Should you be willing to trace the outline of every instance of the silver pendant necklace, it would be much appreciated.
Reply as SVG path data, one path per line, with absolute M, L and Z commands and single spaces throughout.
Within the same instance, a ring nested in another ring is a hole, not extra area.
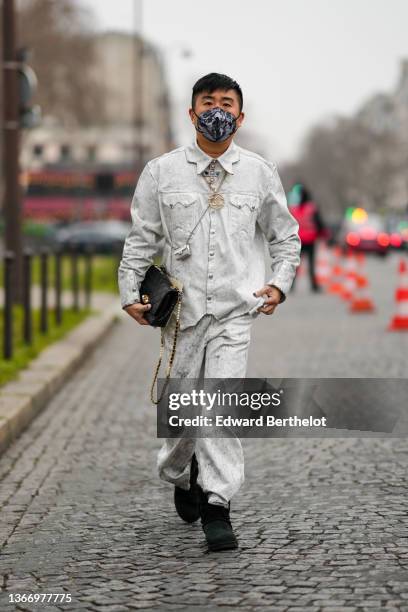
M 213 209 L 219 209 L 223 207 L 225 202 L 223 195 L 218 192 L 226 176 L 226 171 L 217 188 L 214 184 L 215 180 L 215 171 L 214 173 L 215 165 L 215 160 L 210 165 L 210 178 L 204 177 L 209 187 L 212 192 L 208 197 L 208 202 L 209 206 Z

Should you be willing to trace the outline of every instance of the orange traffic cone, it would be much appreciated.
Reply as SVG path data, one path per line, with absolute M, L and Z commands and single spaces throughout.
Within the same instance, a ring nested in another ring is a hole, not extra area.
M 401 259 L 398 266 L 399 278 L 399 283 L 395 293 L 395 299 L 397 306 L 397 311 L 395 315 L 392 319 L 387 330 L 394 331 L 408 331 L 408 269 L 407 262 L 403 259 Z
M 356 264 L 354 253 L 350 250 L 347 254 L 347 260 L 344 272 L 345 278 L 345 282 L 341 293 L 341 297 L 345 300 L 352 300 L 353 296 L 356 286 L 357 275 Z
M 330 275 L 330 269 L 329 252 L 327 248 L 324 244 L 321 244 L 319 250 L 317 258 L 316 267 L 316 271 L 315 278 L 318 285 L 322 286 L 326 285 L 329 281 Z
M 357 259 L 359 266 L 360 274 L 356 273 L 356 287 L 354 295 L 350 302 L 349 312 L 354 313 L 372 312 L 376 309 L 370 295 L 368 279 L 364 271 L 364 263 L 365 261 L 364 254 L 358 254 Z
M 340 247 L 335 247 L 333 253 L 334 257 L 334 261 L 332 266 L 330 279 L 327 286 L 327 292 L 331 294 L 341 294 L 343 290 L 343 269 L 341 263 L 342 252 Z

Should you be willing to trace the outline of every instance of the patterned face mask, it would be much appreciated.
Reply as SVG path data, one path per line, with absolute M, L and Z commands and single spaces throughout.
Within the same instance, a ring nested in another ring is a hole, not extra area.
M 206 139 L 213 142 L 222 142 L 229 138 L 237 129 L 236 122 L 237 119 L 229 112 L 217 107 L 215 107 L 198 115 L 194 113 L 198 119 L 196 130 L 203 134 Z

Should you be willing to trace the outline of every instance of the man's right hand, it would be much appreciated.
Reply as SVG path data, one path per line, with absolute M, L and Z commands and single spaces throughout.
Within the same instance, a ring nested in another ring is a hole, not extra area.
M 151 325 L 143 316 L 145 311 L 150 310 L 151 306 L 150 302 L 147 304 L 143 304 L 139 302 L 130 305 L 124 308 L 125 311 L 141 325 Z

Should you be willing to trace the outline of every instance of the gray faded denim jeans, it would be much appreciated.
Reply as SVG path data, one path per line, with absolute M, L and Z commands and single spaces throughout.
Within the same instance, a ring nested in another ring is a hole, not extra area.
M 205 314 L 196 325 L 190 326 L 179 332 L 176 353 L 171 373 L 171 378 L 245 378 L 246 373 L 252 323 L 258 314 L 246 314 L 218 320 L 211 314 Z M 157 465 L 160 478 L 188 491 L 192 456 L 195 452 L 199 468 L 198 483 L 205 492 L 209 493 L 209 503 L 226 506 L 244 482 L 244 456 L 240 440 L 234 437 L 222 438 L 180 438 L 166 438 L 158 454 Z M 173 315 L 164 331 L 164 343 L 163 364 L 167 366 L 174 330 L 175 319 Z

